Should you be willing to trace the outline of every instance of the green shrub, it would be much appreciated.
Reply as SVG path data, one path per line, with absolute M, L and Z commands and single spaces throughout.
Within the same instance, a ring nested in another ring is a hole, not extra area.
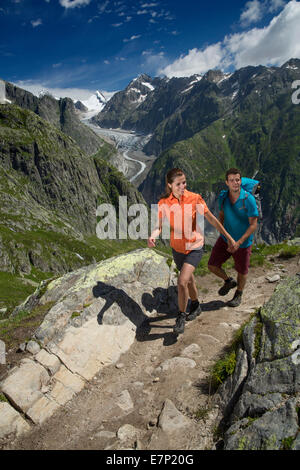
M 213 388 L 217 388 L 217 386 L 223 383 L 227 377 L 231 375 L 234 372 L 236 364 L 236 352 L 234 351 L 229 352 L 224 358 L 221 359 L 216 362 L 212 369 L 212 374 L 211 376 Z

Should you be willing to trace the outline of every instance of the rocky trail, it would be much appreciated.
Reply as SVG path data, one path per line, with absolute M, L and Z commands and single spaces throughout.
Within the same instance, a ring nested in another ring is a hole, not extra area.
M 42 424 L 34 426 L 30 431 L 13 441 L 3 439 L 1 445 L 1 449 L 24 449 L 37 450 L 48 449 L 165 450 L 177 449 L 192 450 L 206 450 L 214 448 L 215 421 L 218 411 L 217 406 L 212 404 L 212 393 L 210 389 L 210 368 L 224 352 L 224 348 L 230 343 L 236 330 L 247 321 L 251 313 L 266 302 L 273 292 L 277 282 L 271 282 L 265 278 L 278 275 L 282 278 L 299 272 L 299 256 L 291 260 L 283 261 L 268 268 L 262 267 L 250 269 L 249 280 L 242 304 L 237 308 L 226 307 L 226 302 L 232 298 L 232 290 L 226 297 L 219 297 L 217 291 L 221 282 L 211 274 L 197 279 L 202 307 L 202 313 L 196 320 L 186 323 L 185 334 L 175 337 L 172 332 L 176 315 L 159 312 L 154 316 L 150 316 L 148 327 L 141 331 L 128 351 L 123 354 L 116 363 L 105 367 L 90 380 L 86 382 L 84 389 L 76 395 Z

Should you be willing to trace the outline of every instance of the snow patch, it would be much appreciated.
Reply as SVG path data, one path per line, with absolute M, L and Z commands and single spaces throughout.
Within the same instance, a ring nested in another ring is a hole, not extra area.
M 102 111 L 105 106 L 107 102 L 106 98 L 104 96 L 100 91 L 97 91 L 86 100 L 80 102 L 88 109 L 88 112 L 84 114 L 86 118 L 90 118 L 95 115 Z
M 225 76 L 217 82 L 218 85 L 224 81 L 229 79 L 233 74 L 231 73 L 227 73 L 229 74 L 225 74 Z
M 141 94 L 141 90 L 138 89 L 134 87 L 130 87 L 127 91 L 127 94 L 131 92 L 129 91 L 133 91 L 137 93 Z
M 294 65 L 287 65 L 286 68 L 289 69 L 294 70 L 298 70 L 298 67 Z
M 203 76 L 200 76 L 200 75 L 195 78 L 197 79 L 194 79 L 191 83 L 190 81 L 189 87 L 182 91 L 181 93 L 185 93 L 191 90 L 195 84 L 202 80 Z
M 143 85 L 147 87 L 152 91 L 156 88 L 154 87 L 149 83 L 145 82 L 142 82 L 142 86 Z
M 0 81 L 0 104 L 11 103 L 11 101 L 6 98 L 6 91 L 5 82 L 1 80 Z

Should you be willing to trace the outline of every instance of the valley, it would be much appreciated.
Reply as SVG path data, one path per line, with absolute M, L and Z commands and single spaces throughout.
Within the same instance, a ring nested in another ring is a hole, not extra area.
M 117 150 L 117 154 L 111 163 L 120 171 L 122 172 L 127 179 L 137 187 L 144 181 L 152 166 L 156 158 L 154 155 L 146 155 L 142 150 L 152 136 L 139 134 L 133 131 L 128 131 L 120 129 L 110 129 L 102 128 L 90 122 L 89 118 L 82 117 L 81 122 L 87 126 L 103 139 L 109 143 L 115 146 Z

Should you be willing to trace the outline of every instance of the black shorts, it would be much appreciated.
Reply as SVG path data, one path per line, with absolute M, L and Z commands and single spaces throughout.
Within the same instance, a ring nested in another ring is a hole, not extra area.
M 189 253 L 188 254 L 180 253 L 172 249 L 173 258 L 176 265 L 179 271 L 180 271 L 184 263 L 187 263 L 197 268 L 202 258 L 203 254 L 203 248 L 202 248 L 198 250 L 193 250 Z

